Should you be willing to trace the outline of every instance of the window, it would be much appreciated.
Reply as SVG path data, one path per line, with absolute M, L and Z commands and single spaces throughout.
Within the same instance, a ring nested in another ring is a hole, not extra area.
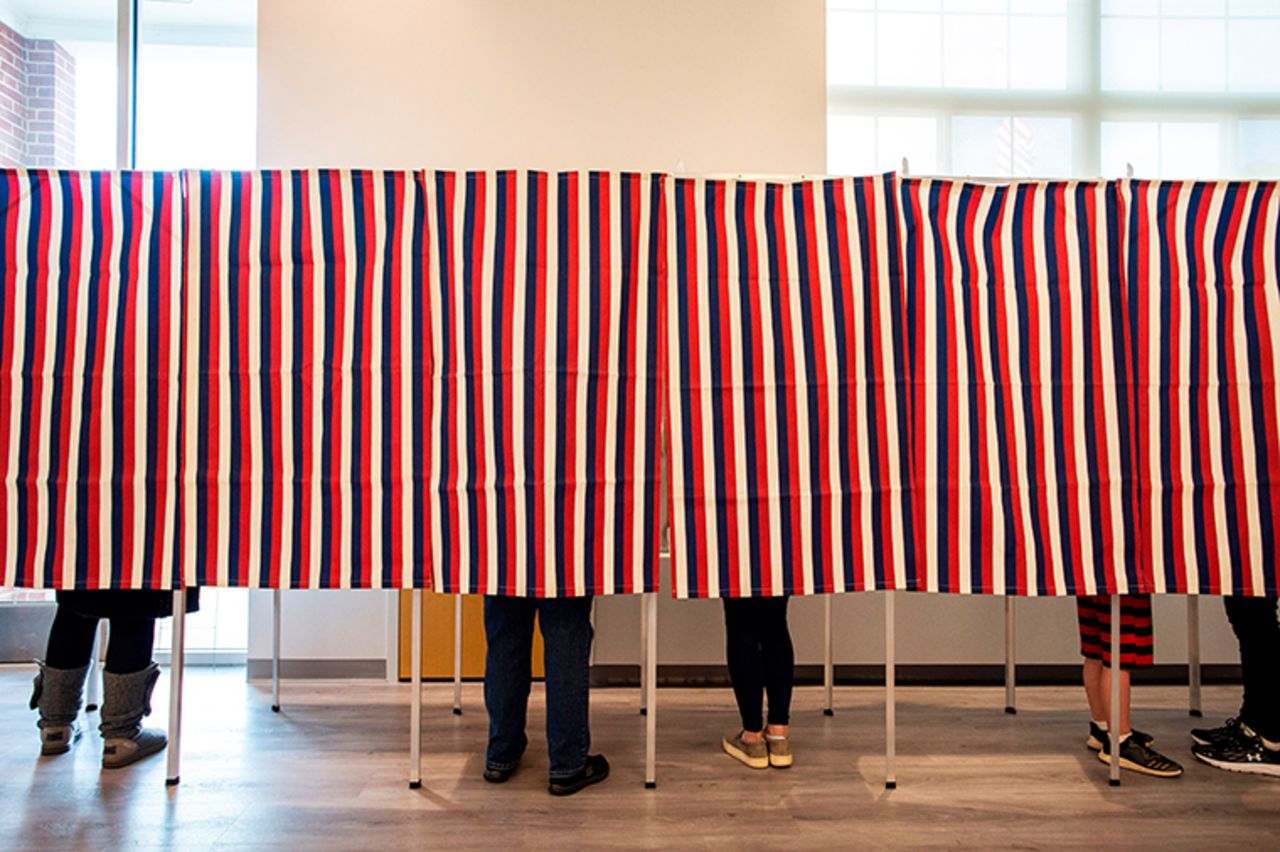
M 827 0 L 828 169 L 851 174 L 899 167 L 906 156 L 912 172 L 996 177 L 1121 176 L 1130 163 L 1139 177 L 1276 176 L 1280 170 L 1280 66 L 1273 55 L 1280 40 L 1280 3 L 1275 0 Z

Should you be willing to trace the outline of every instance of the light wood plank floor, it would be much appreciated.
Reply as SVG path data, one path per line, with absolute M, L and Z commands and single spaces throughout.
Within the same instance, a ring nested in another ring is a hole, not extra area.
M 564 801 L 546 795 L 542 697 L 537 686 L 531 710 L 531 747 L 521 774 L 502 788 L 481 781 L 486 725 L 478 684 L 465 687 L 463 717 L 450 715 L 451 684 L 428 684 L 425 702 L 425 774 L 423 790 L 407 790 L 408 685 L 358 682 L 286 682 L 282 715 L 269 712 L 269 684 L 243 681 L 243 669 L 189 671 L 181 786 L 165 789 L 163 756 L 125 771 L 101 773 L 97 732 L 86 735 L 72 755 L 38 760 L 34 715 L 26 707 L 31 670 L 12 666 L 0 672 L 0 849 L 100 849 L 124 847 L 401 848 L 651 847 L 706 848 L 920 846 L 1280 848 L 1280 782 L 1223 773 L 1196 763 L 1189 753 L 1184 688 L 1141 688 L 1135 717 L 1189 772 L 1174 782 L 1126 775 L 1121 789 L 1107 787 L 1106 768 L 1082 747 L 1087 718 L 1079 689 L 1023 688 L 1017 717 L 1003 714 L 1003 690 L 988 688 L 900 688 L 898 790 L 883 790 L 883 706 L 878 688 L 840 688 L 835 718 L 821 715 L 819 689 L 799 689 L 794 709 L 795 769 L 751 772 L 718 752 L 717 737 L 735 724 L 728 690 L 661 690 L 658 789 L 643 790 L 643 729 L 635 690 L 599 690 L 593 694 L 594 744 L 610 758 L 614 773 L 604 784 Z M 1217 722 L 1233 711 L 1239 696 L 1235 688 L 1206 688 L 1207 719 Z M 163 724 L 167 706 L 162 679 L 152 722 Z

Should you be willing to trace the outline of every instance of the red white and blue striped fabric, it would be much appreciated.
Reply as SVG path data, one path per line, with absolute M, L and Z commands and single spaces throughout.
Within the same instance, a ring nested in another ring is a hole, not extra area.
M 430 421 L 431 325 L 424 291 L 427 260 L 424 193 L 419 177 L 410 171 L 191 172 L 186 175 L 187 259 L 182 542 L 184 578 L 188 585 L 324 588 L 424 587 L 429 584 L 431 503 L 425 487 L 427 425 Z
M 912 552 L 903 335 L 894 176 L 797 181 L 673 179 L 670 207 L 671 272 L 668 301 L 668 429 L 671 451 L 670 525 L 674 593 L 678 597 L 740 597 L 911 588 Z
M 1141 548 L 1158 592 L 1257 595 L 1277 594 L 1277 535 L 1280 531 L 1280 409 L 1276 383 L 1280 367 L 1280 184 L 1273 182 L 1172 182 L 1126 181 L 1122 188 L 1129 208 L 1129 271 L 1135 304 L 1139 475 L 1142 486 Z
M 902 237 L 912 355 L 912 407 L 924 577 L 919 586 L 930 591 L 991 594 L 1054 595 L 1148 591 L 1135 559 L 1132 418 L 1125 347 L 1126 320 L 1120 237 L 1124 215 L 1117 186 L 1096 181 L 981 185 L 955 180 L 901 180 Z
M 496 171 L 492 172 L 427 172 L 424 178 L 431 243 L 429 303 L 433 401 L 429 432 L 430 486 L 435 497 L 431 535 L 437 591 L 547 597 L 644 592 L 654 588 L 659 529 L 660 317 L 664 263 L 662 177 L 629 173 Z
M 100 173 L 17 169 L 0 171 L 0 585 L 71 589 L 174 587 L 176 503 L 172 493 L 177 467 L 178 379 L 181 267 L 181 212 L 177 175 L 130 172 Z

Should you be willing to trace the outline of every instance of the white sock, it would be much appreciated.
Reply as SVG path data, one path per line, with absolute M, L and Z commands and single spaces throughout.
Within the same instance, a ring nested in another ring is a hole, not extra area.
M 1280 751 L 1280 743 L 1270 741 L 1262 737 L 1258 737 L 1265 749 L 1272 751 Z
M 1094 719 L 1096 720 L 1092 720 L 1093 724 L 1100 728 L 1103 732 L 1109 731 L 1109 724 L 1105 721 L 1101 721 Z

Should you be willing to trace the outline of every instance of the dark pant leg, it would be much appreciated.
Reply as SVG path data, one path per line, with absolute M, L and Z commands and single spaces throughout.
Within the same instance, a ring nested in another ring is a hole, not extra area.
M 44 664 L 51 668 L 68 670 L 80 668 L 90 663 L 98 622 L 96 617 L 82 615 L 66 605 L 59 604 L 49 634 Z
M 485 596 L 484 617 L 487 645 L 484 685 L 484 699 L 490 722 L 489 740 L 486 758 L 487 767 L 502 770 L 514 769 L 519 762 L 527 745 L 525 730 L 527 707 L 531 681 L 532 635 L 536 601 L 524 598 Z
M 123 616 L 111 618 L 105 666 L 105 671 L 115 674 L 129 674 L 145 670 L 151 665 L 155 630 L 155 619 L 147 616 Z
M 1224 599 L 1224 607 L 1239 644 L 1244 692 L 1243 702 L 1239 717 L 1245 724 L 1269 741 L 1280 742 L 1280 623 L 1277 619 L 1277 597 L 1255 597 L 1229 596 Z
M 589 663 L 593 632 L 590 619 L 592 607 L 592 597 L 538 600 L 538 619 L 544 642 L 544 657 L 547 712 L 546 728 L 549 754 L 549 774 L 552 779 L 572 777 L 584 768 L 590 745 L 589 716 Z
M 763 618 L 761 639 L 764 685 L 768 700 L 768 725 L 789 725 L 789 714 L 794 681 L 794 652 L 787 620 L 787 610 L 789 597 L 761 599 L 761 610 Z
M 725 598 L 723 602 L 726 633 L 726 657 L 729 672 L 744 731 L 760 732 L 764 726 L 763 712 L 764 672 L 760 607 L 760 600 L 748 598 Z

